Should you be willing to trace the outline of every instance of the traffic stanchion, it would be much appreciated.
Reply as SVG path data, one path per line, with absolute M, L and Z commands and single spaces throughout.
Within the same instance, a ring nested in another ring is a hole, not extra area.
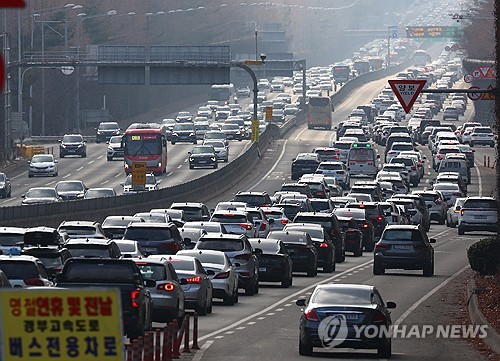
M 154 333 L 153 332 L 149 332 L 144 335 L 144 346 L 143 351 L 144 349 L 143 360 L 141 361 L 153 361 L 153 337 Z
M 484 156 L 483 160 L 484 158 L 483 164 L 485 168 L 486 166 L 486 155 L 484 155 Z
M 198 314 L 195 312 L 193 316 L 193 340 L 192 349 L 197 350 L 199 349 L 198 342 Z
M 163 329 L 163 335 L 162 356 L 162 360 L 160 361 L 171 361 L 172 359 L 172 342 L 171 327 L 166 325 Z
M 172 323 L 173 340 L 173 344 L 172 359 L 179 359 L 180 357 L 179 349 L 180 345 L 180 341 L 178 338 L 179 331 L 178 322 L 175 318 Z
M 133 345 L 132 360 L 135 361 L 142 361 L 142 347 L 139 338 L 133 340 Z
M 161 361 L 161 333 L 160 329 L 156 329 L 155 332 L 155 339 L 154 350 L 155 352 L 154 361 Z
M 184 334 L 184 347 L 182 351 L 184 353 L 189 353 L 191 352 L 189 346 L 189 334 L 190 316 L 188 315 L 186 315 L 183 324 L 183 329 L 181 333 L 182 334 Z
M 490 168 L 490 156 L 488 156 L 487 159 L 487 167 Z
M 133 347 L 131 343 L 128 343 L 126 346 L 126 361 L 133 361 Z

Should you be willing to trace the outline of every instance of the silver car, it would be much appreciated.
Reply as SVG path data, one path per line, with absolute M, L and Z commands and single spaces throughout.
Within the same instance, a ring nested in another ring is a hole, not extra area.
M 182 320 L 185 313 L 185 298 L 183 290 L 174 267 L 167 260 L 167 256 L 152 256 L 146 259 L 144 258 L 133 259 L 140 270 L 144 279 L 154 280 L 156 283 L 155 287 L 148 287 L 151 295 L 153 306 L 153 321 L 158 322 L 169 322 L 175 319 Z
M 432 191 L 428 190 L 426 191 L 413 191 L 412 194 L 419 195 L 423 198 L 428 209 L 430 217 L 430 220 L 434 220 L 438 222 L 438 224 L 444 224 L 446 219 L 448 208 L 445 198 L 441 192 L 436 190 Z
M 36 175 L 41 175 L 54 176 L 54 177 L 58 175 L 58 168 L 57 163 L 59 162 L 53 158 L 55 157 L 51 154 L 39 154 L 35 155 L 34 154 L 29 164 L 28 177 L 31 178 Z
M 460 210 L 464 203 L 466 199 L 467 198 L 456 198 L 453 206 L 449 207 L 447 212 L 446 219 L 446 226 L 448 227 L 455 228 L 458 224 L 458 217 Z
M 186 250 L 177 252 L 179 256 L 189 256 L 196 257 L 201 262 L 207 273 L 212 283 L 213 289 L 213 297 L 222 299 L 225 305 L 233 305 L 238 302 L 238 274 L 235 267 L 231 263 L 227 255 L 223 251 L 203 250 Z
M 213 146 L 214 149 L 218 160 L 225 162 L 228 162 L 229 156 L 229 148 L 228 143 L 227 143 L 222 140 L 212 140 L 206 139 L 208 140 L 204 140 L 203 145 L 209 145 Z
M 180 280 L 185 297 L 185 307 L 189 309 L 193 309 L 200 315 L 205 315 L 212 312 L 212 308 L 213 286 L 211 281 L 200 261 L 197 258 L 188 256 L 172 255 L 167 258 L 168 262 L 173 265 Z
M 22 201 L 22 205 L 39 204 L 51 203 L 63 201 L 58 195 L 55 189 L 50 187 L 36 187 L 34 188 L 30 188 L 27 193 L 22 195 L 23 200 Z
M 283 229 L 290 221 L 286 215 L 283 208 L 279 207 L 263 207 L 261 208 L 264 213 L 265 213 L 266 217 L 270 220 L 272 219 L 273 221 L 270 225 L 271 230 L 283 230 Z

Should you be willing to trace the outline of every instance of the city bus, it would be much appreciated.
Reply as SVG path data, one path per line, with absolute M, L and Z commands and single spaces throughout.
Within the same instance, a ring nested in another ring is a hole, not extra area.
M 321 128 L 325 129 L 330 130 L 332 126 L 332 117 L 333 107 L 331 103 L 331 99 L 328 97 L 309 97 L 307 104 L 307 119 L 308 129 Z
M 134 123 L 126 130 L 122 138 L 122 145 L 124 149 L 124 169 L 127 175 L 132 172 L 132 162 L 146 162 L 147 171 L 156 175 L 160 175 L 166 172 L 167 164 L 167 128 L 155 123 Z
M 211 86 L 210 93 L 210 100 L 214 100 L 219 102 L 219 105 L 225 105 L 231 102 L 231 100 L 235 95 L 235 89 L 233 84 L 215 84 Z

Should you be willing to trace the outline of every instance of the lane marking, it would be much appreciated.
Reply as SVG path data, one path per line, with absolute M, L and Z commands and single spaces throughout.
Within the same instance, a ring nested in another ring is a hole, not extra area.
M 170 176 L 174 173 L 172 172 L 170 172 L 166 174 L 166 177 Z
M 114 176 L 116 178 L 123 176 L 122 175 L 122 173 L 119 173 Z
M 249 325 L 253 325 L 257 323 L 253 321 L 246 323 Z
M 263 320 L 267 317 L 258 317 L 257 320 Z
M 94 163 L 96 161 L 94 160 L 88 162 L 89 165 Z
M 237 327 L 236 330 L 242 330 L 247 328 L 244 326 L 239 326 L 241 327 Z
M 229 335 L 234 333 L 236 331 L 226 331 L 225 334 Z
M 79 168 L 75 170 L 78 171 L 79 171 L 83 169 L 83 167 L 79 167 Z
M 109 182 L 107 179 L 106 181 L 99 183 L 102 185 L 103 185 Z
M 182 166 L 182 164 L 181 164 L 176 168 L 180 169 Z
M 276 168 L 281 161 L 285 153 L 286 149 L 286 145 L 288 141 L 287 139 L 283 144 L 283 147 L 278 159 L 268 172 L 256 183 L 251 187 L 250 187 L 249 191 L 251 191 L 255 189 L 257 187 L 265 180 L 269 177 L 269 176 Z
M 65 179 L 71 176 L 71 172 L 70 174 L 68 174 L 62 177 L 64 179 Z
M 475 168 L 478 175 L 478 191 L 480 198 L 482 195 L 482 184 L 481 173 L 479 168 L 475 163 L 474 168 Z
M 201 361 L 203 356 L 206 351 L 215 341 L 209 340 L 204 343 L 196 353 L 192 361 Z

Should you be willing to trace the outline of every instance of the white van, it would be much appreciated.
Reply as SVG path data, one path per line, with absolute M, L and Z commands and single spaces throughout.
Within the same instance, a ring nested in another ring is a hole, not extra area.
M 456 159 L 446 159 L 441 161 L 438 169 L 438 173 L 449 172 L 458 172 L 461 176 L 465 184 L 470 184 L 469 174 L 467 162 L 466 160 Z
M 360 175 L 365 175 L 375 177 L 378 171 L 377 162 L 377 158 L 379 158 L 371 144 L 366 142 L 360 142 L 356 143 L 353 143 L 349 151 L 347 160 L 347 164 L 348 170 L 351 176 Z

